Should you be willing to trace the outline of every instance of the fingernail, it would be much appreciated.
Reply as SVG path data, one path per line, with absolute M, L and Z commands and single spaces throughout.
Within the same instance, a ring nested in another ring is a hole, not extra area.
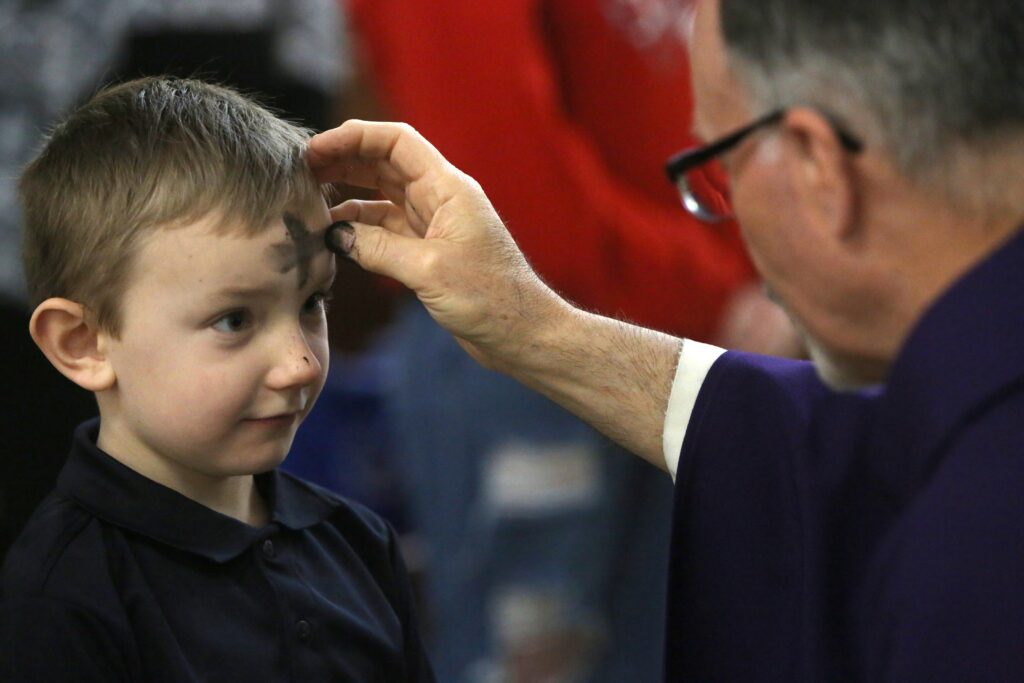
M 351 250 L 355 239 L 354 230 L 350 223 L 343 221 L 339 221 L 330 225 L 327 229 L 325 235 L 325 242 L 328 249 L 335 253 L 347 256 Z

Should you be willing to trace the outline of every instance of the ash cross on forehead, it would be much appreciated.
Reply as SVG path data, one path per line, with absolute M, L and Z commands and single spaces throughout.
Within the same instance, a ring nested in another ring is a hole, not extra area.
M 298 271 L 298 284 L 300 288 L 305 286 L 309 278 L 311 261 L 318 251 L 325 248 L 322 235 L 311 232 L 301 219 L 289 213 L 285 213 L 282 218 L 287 231 L 288 240 L 269 247 L 280 273 L 286 273 L 296 267 Z

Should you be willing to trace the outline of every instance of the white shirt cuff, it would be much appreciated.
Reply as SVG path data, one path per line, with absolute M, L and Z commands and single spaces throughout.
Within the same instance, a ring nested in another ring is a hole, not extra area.
M 665 417 L 663 433 L 663 447 L 666 466 L 674 482 L 678 468 L 680 452 L 689 422 L 701 387 L 711 367 L 726 349 L 690 340 L 684 339 L 682 346 Z

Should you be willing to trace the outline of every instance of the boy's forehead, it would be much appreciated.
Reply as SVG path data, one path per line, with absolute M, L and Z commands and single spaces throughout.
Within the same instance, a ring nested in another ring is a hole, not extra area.
M 229 285 L 269 283 L 268 279 L 279 280 L 285 275 L 300 288 L 304 288 L 315 271 L 323 270 L 321 260 L 334 261 L 323 240 L 329 218 L 325 210 L 323 219 L 311 215 L 289 212 L 254 234 L 248 234 L 240 228 L 226 230 L 222 221 L 210 218 L 179 228 L 157 231 L 148 239 L 140 265 L 140 275 L 148 272 L 167 284 L 200 286 L 202 290 Z
M 285 228 L 284 239 L 269 246 L 267 250 L 272 262 L 282 275 L 296 269 L 299 288 L 304 287 L 308 281 L 313 258 L 318 254 L 326 251 L 325 236 L 325 226 L 311 227 L 305 218 L 295 213 L 285 212 L 281 218 Z

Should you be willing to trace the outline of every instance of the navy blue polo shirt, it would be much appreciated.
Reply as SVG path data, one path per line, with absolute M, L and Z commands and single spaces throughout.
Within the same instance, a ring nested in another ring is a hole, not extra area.
M 222 515 L 136 473 L 95 447 L 98 420 L 80 425 L 55 491 L 41 505 L 10 552 L 3 571 L 0 610 L 0 681 L 335 681 L 368 682 L 433 681 L 416 621 L 409 581 L 392 528 L 367 509 L 276 470 L 256 476 L 256 485 L 271 509 L 271 522 L 258 529 Z
M 1024 229 L 952 285 L 922 316 L 899 353 L 884 386 L 854 393 L 833 393 L 820 382 L 810 364 L 729 352 L 716 360 L 700 389 L 681 449 L 677 477 L 666 644 L 666 673 L 669 681 L 929 683 L 943 681 L 1024 682 Z

